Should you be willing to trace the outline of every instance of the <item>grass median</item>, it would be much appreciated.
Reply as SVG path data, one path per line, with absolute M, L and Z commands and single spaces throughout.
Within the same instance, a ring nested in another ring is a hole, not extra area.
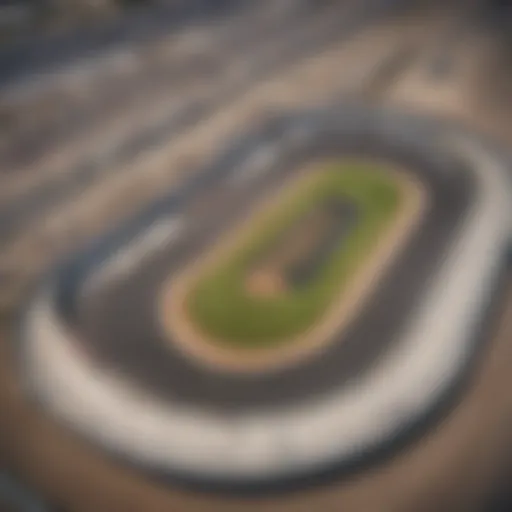
M 270 347 L 292 341 L 293 337 L 306 331 L 322 318 L 332 301 L 339 297 L 350 280 L 364 263 L 399 210 L 401 201 L 400 188 L 395 175 L 387 172 L 383 165 L 360 161 L 344 161 L 328 165 L 324 171 L 319 171 L 313 179 L 284 197 L 281 203 L 265 212 L 242 238 L 235 248 L 197 279 L 187 295 L 186 306 L 190 320 L 205 334 L 225 345 L 243 349 Z M 315 272 L 314 277 L 301 286 L 293 286 L 273 296 L 256 296 L 247 290 L 247 276 L 256 261 L 260 260 L 310 211 L 333 199 L 352 204 L 356 217 L 350 228 L 329 252 Z

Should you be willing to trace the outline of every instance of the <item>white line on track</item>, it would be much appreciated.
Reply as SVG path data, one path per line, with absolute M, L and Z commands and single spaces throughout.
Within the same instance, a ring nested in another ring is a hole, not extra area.
M 171 217 L 169 218 L 160 219 L 144 231 L 142 235 L 136 238 L 125 247 L 121 248 L 87 279 L 82 290 L 82 295 L 87 295 L 113 281 L 119 280 L 124 278 L 131 273 L 148 258 L 158 252 L 168 247 L 171 243 L 176 242 L 182 233 L 186 223 L 182 217 Z
M 245 185 L 249 182 L 261 177 L 272 170 L 274 164 L 277 162 L 280 152 L 279 148 L 273 144 L 269 146 L 264 146 L 259 148 L 243 163 L 242 167 L 237 170 L 233 173 L 230 182 L 238 185 Z

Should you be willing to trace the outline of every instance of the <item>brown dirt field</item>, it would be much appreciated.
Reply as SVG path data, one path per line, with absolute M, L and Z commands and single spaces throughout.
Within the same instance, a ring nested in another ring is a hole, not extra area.
M 314 246 L 320 242 L 322 238 L 326 236 L 335 221 L 326 211 L 316 210 L 305 219 L 301 219 L 300 226 L 295 222 L 283 235 L 277 243 L 270 250 L 254 267 L 247 277 L 247 290 L 257 296 L 272 297 L 286 292 L 289 286 L 284 276 L 286 269 L 292 264 L 298 261 L 309 253 Z
M 262 268 L 254 271 L 249 274 L 246 280 L 245 286 L 248 293 L 254 297 L 275 297 L 281 295 L 287 291 L 287 286 L 282 276 L 278 271 L 276 272 L 270 268 Z

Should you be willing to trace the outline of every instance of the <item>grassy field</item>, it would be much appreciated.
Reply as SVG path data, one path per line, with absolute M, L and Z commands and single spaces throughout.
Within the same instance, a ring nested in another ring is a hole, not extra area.
M 400 191 L 395 177 L 384 170 L 377 164 L 355 161 L 343 161 L 327 166 L 325 171 L 319 172 L 314 181 L 307 183 L 264 214 L 255 227 L 248 232 L 240 243 L 212 269 L 200 277 L 189 293 L 187 299 L 187 309 L 191 319 L 202 332 L 224 344 L 240 348 L 252 348 L 267 347 L 289 342 L 298 334 L 305 331 L 321 318 L 333 300 L 338 297 L 347 283 L 374 248 L 380 236 L 393 219 L 400 206 Z M 352 203 L 357 209 L 357 219 L 351 230 L 329 254 L 322 266 L 307 286 L 292 289 L 273 297 L 259 297 L 249 294 L 245 285 L 248 272 L 253 262 L 265 254 L 297 219 L 324 201 L 338 198 Z

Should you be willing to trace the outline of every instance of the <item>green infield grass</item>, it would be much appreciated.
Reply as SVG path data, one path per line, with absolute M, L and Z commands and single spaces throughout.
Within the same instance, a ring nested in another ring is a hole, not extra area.
M 319 171 L 313 180 L 299 186 L 291 195 L 285 194 L 279 204 L 268 209 L 228 254 L 197 278 L 187 295 L 186 304 L 188 316 L 201 332 L 225 345 L 241 348 L 259 348 L 273 346 L 289 341 L 313 326 L 324 314 L 332 301 L 339 297 L 347 283 L 375 247 L 379 238 L 393 220 L 401 205 L 401 194 L 397 178 L 377 163 L 352 160 L 326 165 L 325 171 Z M 312 278 L 300 286 L 287 287 L 279 293 L 261 296 L 248 292 L 247 277 L 257 261 L 262 259 L 309 212 L 332 200 L 348 203 L 357 214 L 349 229 L 331 248 Z

